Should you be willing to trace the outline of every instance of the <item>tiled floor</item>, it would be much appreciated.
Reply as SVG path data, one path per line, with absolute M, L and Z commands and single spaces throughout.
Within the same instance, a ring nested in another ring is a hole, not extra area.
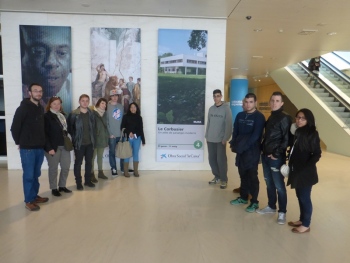
M 142 262 L 149 263 L 244 262 L 281 262 L 285 263 L 308 262 L 322 263 L 335 262 L 350 262 L 350 206 L 347 200 L 350 194 L 350 158 L 325 152 L 318 166 L 320 183 L 315 186 L 312 192 L 314 211 L 310 233 L 301 235 L 291 233 L 289 226 L 276 224 L 276 215 L 264 215 L 246 213 L 243 206 L 230 206 L 229 201 L 238 195 L 231 193 L 239 181 L 232 154 L 229 159 L 229 188 L 220 191 L 219 186 L 209 186 L 208 181 L 213 178 L 209 171 L 142 171 L 140 178 L 118 177 L 112 180 L 100 181 L 95 189 L 86 189 L 80 193 L 75 190 L 73 171 L 69 174 L 68 187 L 74 191 L 61 197 L 53 197 L 48 186 L 47 170 L 42 172 L 40 194 L 50 197 L 50 202 L 41 206 L 40 212 L 30 212 L 24 208 L 21 175 L 21 171 L 10 171 L 0 167 L 0 263 L 85 262 Z M 288 207 L 287 220 L 297 220 L 299 211 L 294 191 L 288 188 Z M 265 183 L 259 166 L 259 175 L 261 188 L 259 198 L 261 206 L 265 206 L 267 201 Z

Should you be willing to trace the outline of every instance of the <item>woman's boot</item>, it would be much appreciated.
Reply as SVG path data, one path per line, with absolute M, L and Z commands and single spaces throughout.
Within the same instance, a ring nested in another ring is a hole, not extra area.
M 93 183 L 97 183 L 98 181 L 95 176 L 94 172 L 92 172 L 91 175 L 91 182 Z
M 134 170 L 134 175 L 135 177 L 139 177 L 140 176 L 138 172 L 138 166 L 139 162 L 135 162 L 134 160 L 133 164 Z
M 104 170 L 99 170 L 98 173 L 98 178 L 104 179 L 108 179 L 107 175 L 106 177 L 105 175 L 103 171 Z
M 124 161 L 124 176 L 126 177 L 130 177 L 130 175 L 128 171 L 129 163 Z

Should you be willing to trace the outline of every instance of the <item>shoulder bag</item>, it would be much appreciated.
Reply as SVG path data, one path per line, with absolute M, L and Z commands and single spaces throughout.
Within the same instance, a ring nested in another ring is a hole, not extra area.
M 121 132 L 121 136 L 119 141 L 117 145 L 117 147 L 116 156 L 121 159 L 123 159 L 130 158 L 132 155 L 132 150 L 129 142 L 126 136 L 124 136 L 124 127 Z M 122 139 L 126 138 L 126 140 L 125 141 Z

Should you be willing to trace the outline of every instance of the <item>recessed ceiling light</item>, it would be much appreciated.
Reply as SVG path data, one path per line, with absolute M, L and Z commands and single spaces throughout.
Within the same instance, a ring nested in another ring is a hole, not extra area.
M 261 32 L 263 30 L 261 28 L 257 28 L 252 31 L 258 32 Z
M 324 26 L 328 24 L 325 23 L 318 23 L 317 26 Z
M 262 59 L 264 57 L 262 56 L 258 56 L 256 55 L 251 57 L 254 59 Z
M 231 68 L 232 70 L 236 70 L 240 68 L 233 67 L 235 68 Z
M 279 29 L 278 31 L 279 33 L 283 33 L 285 31 L 283 29 Z
M 85 3 L 80 4 L 84 7 L 90 7 L 90 5 L 86 3 Z
M 318 32 L 318 30 L 310 29 L 303 29 L 302 31 L 297 34 L 302 35 L 310 35 L 314 33 Z
M 327 35 L 332 36 L 337 34 L 337 32 L 331 32 L 327 33 Z

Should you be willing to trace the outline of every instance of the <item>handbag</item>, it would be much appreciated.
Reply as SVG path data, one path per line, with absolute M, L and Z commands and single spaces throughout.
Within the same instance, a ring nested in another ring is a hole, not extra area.
M 123 139 L 125 138 L 124 133 L 124 129 L 123 127 L 121 134 L 122 132 L 122 136 L 121 136 L 119 141 L 117 145 L 117 147 L 116 156 L 121 159 L 123 159 L 130 158 L 132 155 L 132 150 L 129 142 L 126 138 L 125 142 Z
M 72 151 L 74 148 L 71 140 L 70 139 L 67 135 L 66 136 L 63 130 L 64 145 L 64 149 L 67 151 Z
M 288 177 L 290 172 L 290 168 L 288 164 L 283 164 L 280 168 L 280 172 L 284 177 Z M 297 140 L 295 140 L 293 145 L 291 149 L 290 155 L 289 156 L 289 160 L 291 155 L 292 155 L 293 151 L 296 141 Z

